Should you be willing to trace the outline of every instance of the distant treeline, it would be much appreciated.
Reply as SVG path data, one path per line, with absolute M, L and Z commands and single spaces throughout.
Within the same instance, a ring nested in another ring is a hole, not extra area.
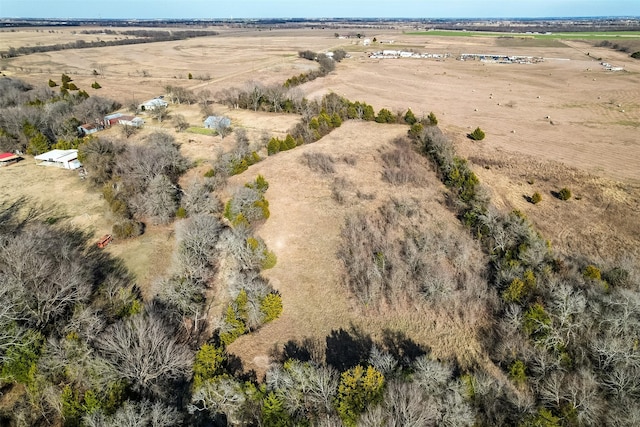
M 0 51 L 0 58 L 9 58 L 36 53 L 48 52 L 61 50 L 124 45 L 158 42 L 181 40 L 197 37 L 212 36 L 219 34 L 215 31 L 201 30 L 169 31 L 150 30 L 131 30 L 119 32 L 125 36 L 130 36 L 137 37 L 132 39 L 128 38 L 108 41 L 102 40 L 92 41 L 78 40 L 73 42 L 42 46 L 25 46 L 16 48 L 12 47 L 5 51 Z M 110 30 L 109 34 L 115 33 Z

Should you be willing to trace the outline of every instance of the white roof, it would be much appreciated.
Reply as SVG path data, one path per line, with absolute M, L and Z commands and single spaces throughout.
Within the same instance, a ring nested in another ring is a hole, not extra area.
M 142 105 L 155 106 L 167 106 L 168 104 L 167 102 L 163 100 L 158 98 L 154 98 L 143 103 Z
M 60 162 L 64 162 L 76 159 L 78 150 L 74 149 L 64 150 L 56 149 L 33 157 L 37 160 L 48 161 Z

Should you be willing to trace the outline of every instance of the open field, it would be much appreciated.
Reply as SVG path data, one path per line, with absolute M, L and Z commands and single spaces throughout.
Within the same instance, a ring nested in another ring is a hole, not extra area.
M 636 39 L 640 38 L 640 32 L 636 31 L 617 31 L 615 32 L 576 32 L 542 33 L 508 33 L 506 37 L 522 37 L 538 39 L 584 40 L 625 39 Z M 408 35 L 433 36 L 460 37 L 505 37 L 505 32 L 499 32 L 469 31 L 437 30 L 430 31 L 410 32 L 405 33 Z
M 472 61 L 412 59 L 370 60 L 365 52 L 388 47 L 384 45 L 363 46 L 357 39 L 337 40 L 329 30 L 276 30 L 233 33 L 182 41 L 54 52 L 1 60 L 5 73 L 40 85 L 67 72 L 78 86 L 93 95 L 114 98 L 124 105 L 162 94 L 164 85 L 180 85 L 197 92 L 208 88 L 212 93 L 253 80 L 270 84 L 307 71 L 316 65 L 297 56 L 299 50 L 325 51 L 340 47 L 352 54 L 328 76 L 299 86 L 307 98 L 319 98 L 328 91 L 395 112 L 411 108 L 418 117 L 434 112 L 442 129 L 455 141 L 460 154 L 467 158 L 500 209 L 522 209 L 556 248 L 566 254 L 575 250 L 604 263 L 625 255 L 640 256 L 640 230 L 636 217 L 640 207 L 640 62 L 625 54 L 579 41 L 507 39 L 492 37 L 455 37 L 451 34 L 404 34 L 394 30 L 366 36 L 395 40 L 392 47 L 432 53 L 494 53 L 545 57 L 539 64 L 501 64 Z M 418 198 L 435 225 L 440 221 L 462 233 L 455 217 L 443 205 L 443 188 L 425 160 L 420 166 L 428 178 L 424 189 L 398 189 L 381 181 L 380 153 L 389 149 L 392 138 L 406 134 L 407 126 L 349 122 L 318 142 L 264 160 L 230 181 L 230 188 L 242 185 L 262 173 L 268 181 L 271 216 L 257 231 L 279 258 L 276 267 L 264 273 L 283 296 L 284 315 L 255 333 L 238 339 L 229 349 L 243 358 L 246 368 L 264 372 L 272 349 L 290 340 L 322 339 L 334 329 L 354 327 L 379 337 L 385 329 L 400 330 L 433 349 L 435 356 L 445 359 L 459 356 L 461 364 L 485 363 L 473 332 L 456 313 L 425 313 L 412 306 L 384 313 L 368 312 L 350 300 L 341 283 L 340 268 L 335 256 L 340 230 L 347 212 L 373 210 L 391 197 Z M 110 230 L 111 224 L 99 193 L 70 172 L 34 166 L 29 156 L 24 162 L 0 170 L 0 198 L 9 199 L 23 194 L 43 204 L 58 204 L 76 225 L 87 227 L 98 236 Z M 116 242 L 107 249 L 124 258 L 149 297 L 152 282 L 165 271 L 173 248 L 172 227 L 148 227 L 146 234 L 130 242 Z M 302 154 L 315 151 L 329 152 L 336 157 L 354 155 L 356 165 L 338 164 L 337 170 L 367 197 L 349 193 L 349 203 L 340 206 L 331 197 L 331 179 L 312 172 L 301 161 Z M 257 141 L 262 133 L 283 137 L 300 116 L 236 110 L 216 104 L 213 111 L 230 116 L 234 127 L 246 128 L 252 141 Z M 209 162 L 232 144 L 233 139 L 185 132 L 175 134 L 184 154 L 197 165 L 183 180 L 196 179 L 209 168 Z M 199 106 L 171 106 L 170 113 L 183 115 L 192 126 L 202 126 Z M 568 185 L 577 198 L 566 203 L 553 198 L 551 192 Z M 158 128 L 174 134 L 170 120 L 159 124 L 148 119 L 148 127 L 132 140 Z M 478 125 L 488 134 L 483 142 L 472 142 L 464 136 Z M 524 199 L 534 191 L 543 193 L 543 202 L 534 206 Z M 626 68 L 621 72 L 606 71 L 595 58 Z M 33 42 L 23 38 L 19 43 L 45 43 L 35 31 Z M 98 81 L 103 89 L 89 89 L 91 82 Z M 101 135 L 119 136 L 115 127 Z

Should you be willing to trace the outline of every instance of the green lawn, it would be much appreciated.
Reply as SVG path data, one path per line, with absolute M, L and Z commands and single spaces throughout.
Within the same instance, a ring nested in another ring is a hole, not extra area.
M 625 40 L 628 39 L 640 39 L 640 31 L 601 32 L 579 32 L 561 33 L 541 34 L 521 33 L 499 32 L 465 31 L 441 30 L 432 30 L 434 31 L 407 32 L 408 35 L 466 37 L 521 37 L 537 39 L 564 39 L 594 40 L 617 39 Z
M 217 134 L 216 130 L 199 127 L 190 127 L 186 129 L 186 133 L 187 132 L 204 135 L 216 136 Z

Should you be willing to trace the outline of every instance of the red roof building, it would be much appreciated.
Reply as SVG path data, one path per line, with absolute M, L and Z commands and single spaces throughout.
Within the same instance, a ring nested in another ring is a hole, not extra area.
M 20 157 L 12 153 L 0 153 L 0 166 L 5 166 L 10 164 L 16 162 L 21 159 Z

